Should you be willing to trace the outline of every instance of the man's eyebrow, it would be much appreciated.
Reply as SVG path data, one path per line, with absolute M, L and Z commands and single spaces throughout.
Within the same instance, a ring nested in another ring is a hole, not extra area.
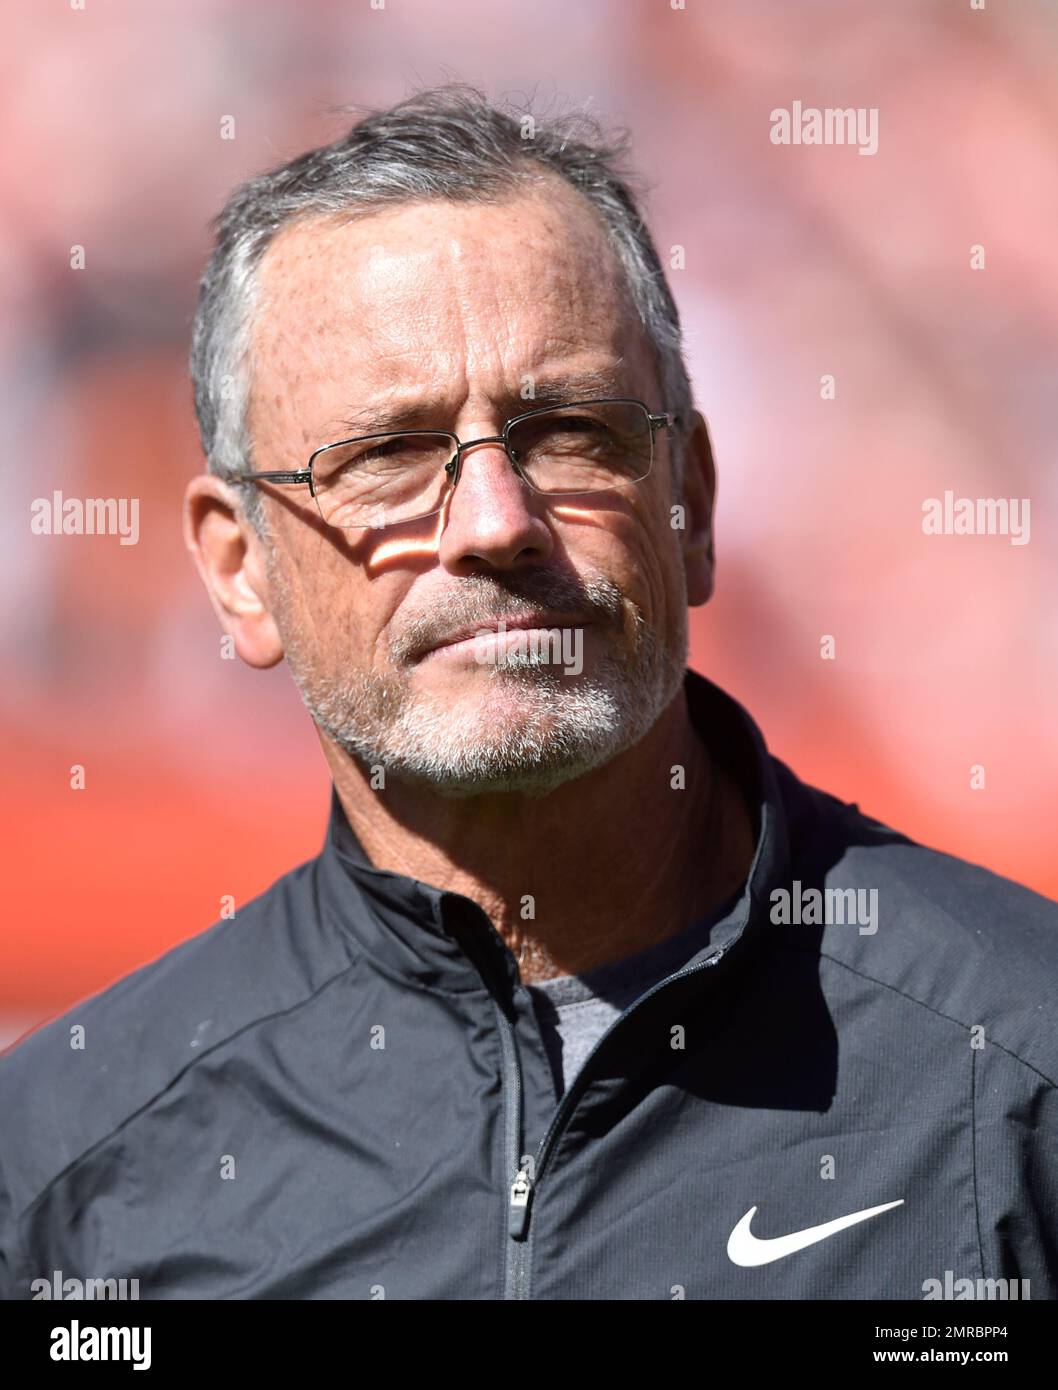
M 619 397 L 627 394 L 627 384 L 624 371 L 620 366 L 574 373 L 539 377 L 529 376 L 526 385 L 529 389 L 521 388 L 506 404 L 512 404 L 517 412 L 516 402 L 521 402 L 522 411 L 536 407 L 595 398 Z
M 345 430 L 349 435 L 365 434 L 417 427 L 423 427 L 422 422 L 428 421 L 432 413 L 440 415 L 441 408 L 439 403 L 419 397 L 402 402 L 349 409 L 346 415 L 332 422 L 333 428 Z
M 497 406 L 510 417 L 541 406 L 554 405 L 594 398 L 627 396 L 627 382 L 622 368 L 615 367 L 537 377 L 527 373 L 520 384 L 497 397 Z M 403 429 L 436 427 L 442 429 L 447 406 L 440 396 L 419 395 L 405 400 L 350 409 L 341 417 L 332 422 L 332 429 L 346 430 L 349 436 Z

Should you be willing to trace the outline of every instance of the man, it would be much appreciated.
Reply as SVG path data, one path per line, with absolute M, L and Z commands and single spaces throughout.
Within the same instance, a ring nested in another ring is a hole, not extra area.
M 509 118 L 468 89 L 440 89 L 363 120 L 347 137 L 239 188 L 223 213 L 195 324 L 192 366 L 208 472 L 187 489 L 185 535 L 220 623 L 245 663 L 266 669 L 284 658 L 315 722 L 334 782 L 325 848 L 227 919 L 27 1038 L 2 1064 L 4 1213 L 0 1268 L 7 1297 L 29 1298 L 54 1276 L 138 1278 L 140 1297 L 421 1299 L 928 1298 L 962 1280 L 1036 1298 L 1058 1295 L 1058 1032 L 1051 1008 L 1058 965 L 1055 905 L 990 873 L 919 846 L 802 782 L 770 755 L 748 713 L 687 665 L 687 609 L 712 593 L 714 471 L 705 423 L 691 403 L 674 303 L 612 149 L 572 127 Z

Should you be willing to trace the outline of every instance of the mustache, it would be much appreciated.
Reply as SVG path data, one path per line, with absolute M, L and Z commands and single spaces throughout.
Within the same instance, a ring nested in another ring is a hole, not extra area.
M 472 575 L 460 580 L 458 586 L 424 612 L 411 617 L 389 643 L 392 659 L 401 664 L 411 663 L 452 634 L 467 627 L 488 627 L 502 618 L 532 617 L 540 608 L 577 616 L 585 622 L 603 626 L 620 626 L 625 603 L 619 587 L 604 578 L 583 581 L 564 573 L 539 570 L 506 577 L 501 581 L 490 576 Z

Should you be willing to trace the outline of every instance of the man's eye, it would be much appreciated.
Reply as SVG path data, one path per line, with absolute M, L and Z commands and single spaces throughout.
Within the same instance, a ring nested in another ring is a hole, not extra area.
M 555 444 L 563 442 L 569 443 L 587 438 L 597 440 L 605 438 L 610 432 L 605 422 L 586 416 L 563 416 L 556 419 L 542 420 L 515 432 L 515 442 L 526 446 Z
M 386 458 L 390 458 L 403 452 L 407 452 L 408 448 L 406 441 L 390 439 L 378 442 L 358 454 L 355 461 L 360 461 Z

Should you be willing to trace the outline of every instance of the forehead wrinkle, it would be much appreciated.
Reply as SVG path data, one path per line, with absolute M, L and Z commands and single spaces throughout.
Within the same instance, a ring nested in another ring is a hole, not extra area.
M 512 417 L 539 407 L 601 397 L 627 395 L 630 391 L 627 360 L 622 354 L 611 366 L 532 373 L 534 392 L 531 398 L 523 398 L 521 383 L 512 381 L 487 394 L 491 406 Z M 364 432 L 435 427 L 446 431 L 457 408 L 452 393 L 425 391 L 392 393 L 373 405 L 346 408 L 346 413 L 329 422 L 330 427 Z
M 488 258 L 488 229 L 478 232 L 479 221 L 452 225 L 453 204 L 417 210 L 404 204 L 337 227 L 310 223 L 285 229 L 272 245 L 261 276 L 275 292 L 262 322 L 262 353 L 287 384 L 299 384 L 306 372 L 319 405 L 327 384 L 354 366 L 369 399 L 340 407 L 322 433 L 353 433 L 412 426 L 394 412 L 417 404 L 424 413 L 443 406 L 455 391 L 428 390 L 414 402 L 379 378 L 389 362 L 420 356 L 423 340 L 408 343 L 408 324 L 422 317 L 421 333 L 444 341 L 443 351 L 428 363 L 447 380 L 458 377 L 464 400 L 474 381 L 479 394 L 514 399 L 506 384 L 487 394 L 485 385 L 534 375 L 525 337 L 524 310 L 532 299 L 545 320 L 531 328 L 533 338 L 543 334 L 551 353 L 560 339 L 565 350 L 619 346 L 625 307 L 616 260 L 593 216 L 570 219 L 559 205 L 564 192 L 556 200 L 514 203 L 520 237 L 504 262 Z M 386 237 L 386 221 L 409 215 L 440 224 L 429 244 L 407 245 Z M 539 373 L 534 398 L 513 400 L 512 414 L 560 397 Z M 351 363 L 342 350 L 350 336 L 350 320 L 367 329 L 367 343 Z M 264 404 L 269 414 L 291 414 L 294 405 L 269 394 Z M 316 435 L 311 404 L 297 431 L 306 439 Z M 577 395 L 628 394 L 602 382 Z M 497 332 L 475 332 L 468 341 L 467 326 L 495 320 Z M 335 230 L 362 233 L 371 221 L 370 240 L 326 235 Z M 387 304 L 378 303 L 378 277 L 384 279 Z M 558 308 L 561 325 L 546 320 L 552 303 Z M 433 422 L 419 415 L 419 428 Z M 396 366 L 404 382 L 408 373 Z

